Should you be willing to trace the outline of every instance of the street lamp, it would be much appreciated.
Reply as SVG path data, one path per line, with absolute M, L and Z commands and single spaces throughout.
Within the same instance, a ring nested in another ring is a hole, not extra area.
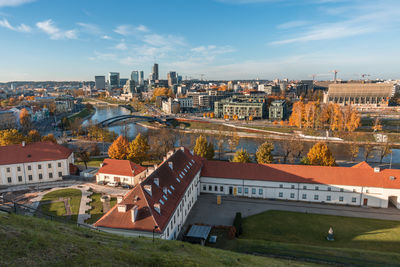
M 153 236 L 153 244 L 154 242 L 154 234 L 156 229 L 158 229 L 158 227 L 159 226 L 155 225 L 153 231 L 152 230 Z

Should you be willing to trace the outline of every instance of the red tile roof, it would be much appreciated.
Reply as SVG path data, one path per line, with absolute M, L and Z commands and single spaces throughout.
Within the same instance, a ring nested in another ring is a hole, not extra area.
M 146 170 L 146 168 L 138 164 L 132 162 L 128 160 L 106 159 L 104 159 L 102 167 L 99 169 L 98 173 L 126 176 L 131 176 L 129 177 L 135 176 L 141 173 Z
M 55 144 L 51 142 L 38 142 L 36 143 L 26 144 L 23 148 L 22 144 L 3 146 L 0 147 L 0 165 L 16 164 L 21 163 L 37 162 L 67 159 L 73 151 L 61 145 Z
M 95 224 L 96 227 L 103 227 L 147 231 L 151 232 L 156 224 L 159 228 L 155 231 L 161 233 L 165 228 L 187 189 L 187 188 L 201 168 L 202 163 L 186 149 L 179 149 L 170 157 L 164 162 L 149 176 L 140 184 L 134 187 L 124 198 L 120 204 L 127 204 L 127 212 L 119 212 L 117 206 L 115 206 L 99 220 Z M 139 207 L 136 221 L 132 222 L 131 208 L 135 205 Z M 165 203 L 161 205 L 161 215 L 154 208 L 154 204 L 161 203 L 160 198 Z M 148 194 L 145 189 L 145 185 L 150 185 L 152 190 L 152 195 Z M 155 178 L 159 178 L 159 187 L 154 182 Z M 166 194 L 163 191 L 165 187 L 168 190 Z M 172 164 L 172 170 L 169 166 L 170 161 Z M 162 197 L 166 195 L 167 201 Z
M 393 188 L 400 189 L 400 170 L 394 169 L 385 169 L 375 173 L 373 168 L 366 163 L 361 163 L 351 167 L 336 167 L 314 166 L 301 165 L 271 164 L 239 163 L 215 161 L 204 161 L 204 166 L 202 170 L 201 177 L 208 177 L 253 180 L 302 183 L 325 184 L 337 185 L 358 186 Z M 391 176 L 397 179 L 390 179 Z

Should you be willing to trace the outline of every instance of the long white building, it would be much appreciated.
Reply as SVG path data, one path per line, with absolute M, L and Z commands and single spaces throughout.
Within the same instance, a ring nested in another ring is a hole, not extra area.
M 74 161 L 73 152 L 67 148 L 51 142 L 36 142 L 38 143 L 12 145 L 0 147 L 0 185 L 5 186 L 19 185 L 62 180 L 62 176 L 71 174 L 69 169 L 71 162 L 73 165 Z
M 209 161 L 193 155 L 185 148 L 181 148 L 168 154 L 163 163 L 140 184 L 130 191 L 124 198 L 120 198 L 119 203 L 98 221 L 94 225 L 103 230 L 123 235 L 138 236 L 151 236 L 154 230 L 156 237 L 167 239 L 175 239 L 200 193 L 207 193 L 243 197 L 297 201 L 386 208 L 390 205 L 400 208 L 400 170 L 373 168 L 364 162 L 351 167 L 331 167 L 276 164 L 237 163 L 217 161 Z

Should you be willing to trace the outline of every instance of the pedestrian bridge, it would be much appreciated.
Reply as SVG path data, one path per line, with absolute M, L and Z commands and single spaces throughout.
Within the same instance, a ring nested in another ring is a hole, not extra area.
M 98 126 L 105 127 L 109 126 L 114 123 L 128 119 L 137 119 L 134 121 L 148 121 L 153 122 L 151 121 L 156 121 L 160 123 L 168 123 L 169 120 L 174 119 L 170 117 L 157 117 L 151 116 L 131 115 L 121 115 L 119 116 L 113 117 L 105 120 L 98 123 Z

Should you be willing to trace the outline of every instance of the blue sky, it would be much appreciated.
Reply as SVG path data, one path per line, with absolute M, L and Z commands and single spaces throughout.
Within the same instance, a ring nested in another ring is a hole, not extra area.
M 147 78 L 153 62 L 159 63 L 161 76 L 166 77 L 167 71 L 173 70 L 187 77 L 199 78 L 202 73 L 206 79 L 272 79 L 276 78 L 311 79 L 312 74 L 317 74 L 317 79 L 332 79 L 332 70 L 339 70 L 338 78 L 357 79 L 363 74 L 370 74 L 372 78 L 384 78 L 399 79 L 400 42 L 400 1 L 396 0 L 145 0 L 107 0 L 0 0 L 0 81 L 25 80 L 93 80 L 94 75 L 105 74 L 110 71 L 120 72 L 122 77 L 127 77 L 132 70 L 144 70 Z

